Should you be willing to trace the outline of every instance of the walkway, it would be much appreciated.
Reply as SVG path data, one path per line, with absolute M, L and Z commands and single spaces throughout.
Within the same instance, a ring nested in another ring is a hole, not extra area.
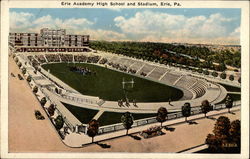
M 195 115 L 188 118 L 188 120 L 192 120 L 194 124 L 193 125 L 189 125 L 183 121 L 186 119 L 182 118 L 181 118 L 174 120 L 167 121 L 163 123 L 163 126 L 167 126 L 172 125 L 169 127 L 176 127 L 175 125 L 181 124 L 182 129 L 177 128 L 179 129 L 177 133 L 173 132 L 171 136 L 173 137 L 167 137 L 171 140 L 167 142 L 167 143 L 174 142 L 171 144 L 177 145 L 183 149 L 188 148 L 195 143 L 196 145 L 200 144 L 204 143 L 205 138 L 208 133 L 212 133 L 212 131 L 213 125 L 209 127 L 211 129 L 206 128 L 207 123 L 206 122 L 210 123 L 211 121 L 215 122 L 215 117 L 217 117 L 223 115 L 230 116 L 233 120 L 238 119 L 240 119 L 240 107 L 235 107 L 231 109 L 231 112 L 237 113 L 235 115 L 229 114 L 227 109 L 225 109 L 218 111 L 213 111 L 207 114 L 210 116 L 210 119 L 206 118 L 204 118 L 204 114 Z M 63 141 L 66 145 L 73 147 L 80 147 L 85 144 L 91 143 L 91 138 L 84 134 L 80 134 L 72 133 L 67 136 L 66 137 Z M 95 137 L 95 141 L 101 141 L 113 138 L 121 137 L 125 135 L 126 131 L 127 130 L 120 130 L 122 131 L 118 131 L 101 135 Z M 153 123 L 155 124 L 151 124 L 143 126 L 133 128 L 129 130 L 129 133 L 136 133 L 146 129 L 152 126 L 159 125 L 161 124 L 159 123 Z M 181 138 L 183 141 L 183 136 L 188 136 L 191 138 L 185 138 L 185 143 L 184 141 L 180 142 L 178 142 L 178 138 Z M 195 138 L 199 139 L 200 143 L 192 142 L 189 140 L 191 139 L 195 141 L 196 140 Z M 166 137 L 171 133 L 165 131 L 168 135 L 163 135 L 162 138 Z M 173 151 L 176 147 L 171 149 L 173 153 L 177 150 Z M 186 146 L 181 146 L 180 143 L 184 144 Z M 184 132 L 193 132 L 191 133 L 182 133 Z M 166 151 L 171 152 L 167 148 Z M 203 124 L 200 124 L 202 120 Z M 188 129 L 192 129 L 193 130 L 188 130 Z M 204 134 L 204 130 L 206 130 L 205 132 Z M 155 149 L 156 151 L 156 148 L 152 148 Z M 192 135 L 195 134 L 195 136 Z M 176 141 L 173 140 L 176 139 Z

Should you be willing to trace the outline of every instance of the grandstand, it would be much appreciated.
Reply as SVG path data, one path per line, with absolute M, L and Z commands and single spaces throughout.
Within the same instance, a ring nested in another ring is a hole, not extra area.
M 61 103 L 62 102 L 84 108 L 113 112 L 122 112 L 129 111 L 135 113 L 155 113 L 159 107 L 163 105 L 166 106 L 169 112 L 173 112 L 180 111 L 182 105 L 186 102 L 190 102 L 193 107 L 199 106 L 202 100 L 207 99 L 212 102 L 214 101 L 219 102 L 224 98 L 221 92 L 223 91 L 220 87 L 203 79 L 192 76 L 187 73 L 171 67 L 157 64 L 151 62 L 139 60 L 132 58 L 107 53 L 85 52 L 69 52 L 65 53 L 61 52 L 49 53 L 44 52 L 34 53 L 18 53 L 17 51 L 16 56 L 19 62 L 27 64 L 21 67 L 27 68 L 27 74 L 31 76 L 33 81 L 32 84 L 38 86 L 40 90 L 51 102 L 57 104 L 57 111 L 63 115 L 66 119 L 68 127 L 73 131 L 78 132 L 86 132 L 86 124 L 80 124 L 80 121 L 73 116 Z M 117 102 L 115 101 L 106 101 L 98 97 L 81 94 L 59 79 L 42 68 L 41 65 L 51 63 L 89 63 L 103 67 L 122 72 L 157 82 L 179 89 L 183 92 L 183 97 L 177 101 L 172 102 L 174 106 L 170 106 L 168 102 L 158 103 L 137 103 L 137 107 L 118 107 Z M 56 88 L 60 90 L 60 95 L 55 92 Z M 41 68 L 41 71 L 34 73 L 37 68 Z
M 172 86 L 174 86 L 180 89 L 185 93 L 183 99 L 187 100 L 188 99 L 193 99 L 201 97 L 205 94 L 208 87 L 207 82 L 201 79 L 197 79 L 197 78 L 174 71 L 166 67 L 159 66 L 147 63 L 146 61 L 136 61 L 133 59 L 117 56 L 116 55 L 110 56 L 105 56 L 89 54 L 83 54 L 79 53 L 77 54 L 61 53 L 53 54 L 48 54 L 32 55 L 26 56 L 30 63 L 31 62 L 33 66 L 40 64 L 49 63 L 55 63 L 62 62 L 73 63 L 71 62 L 80 63 L 84 62 L 91 63 L 97 63 L 101 65 L 110 64 L 111 68 L 126 72 L 130 69 L 135 70 L 136 74 L 140 75 L 144 74 L 147 78 Z

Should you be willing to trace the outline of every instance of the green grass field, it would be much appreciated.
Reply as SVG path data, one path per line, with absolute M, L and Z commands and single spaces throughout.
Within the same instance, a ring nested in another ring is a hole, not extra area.
M 126 81 L 130 81 L 133 79 L 135 83 L 134 88 L 127 91 L 127 97 L 131 100 L 135 99 L 138 102 L 167 102 L 170 98 L 174 101 L 179 100 L 183 96 L 183 92 L 181 90 L 162 84 L 141 78 L 131 75 L 108 69 L 103 67 L 90 64 L 82 63 L 74 64 L 77 66 L 86 67 L 92 71 L 92 72 L 96 72 L 96 75 L 93 74 L 89 75 L 83 75 L 79 73 L 70 71 L 69 67 L 74 65 L 73 63 L 69 64 L 65 63 L 58 63 L 54 64 L 47 64 L 42 66 L 45 70 L 49 69 L 52 74 L 67 84 L 81 93 L 85 95 L 96 96 L 102 99 L 110 101 L 116 101 L 121 99 L 125 99 L 124 90 L 122 89 L 122 85 L 123 77 Z
M 75 106 L 65 103 L 62 102 L 63 105 L 75 116 L 78 120 L 84 124 L 88 124 L 91 120 L 98 112 L 98 110 L 89 109 Z
M 234 92 L 241 92 L 241 88 L 236 87 L 224 84 L 220 83 L 218 84 L 222 85 L 227 91 Z
M 62 103 L 77 119 L 84 124 L 88 124 L 98 112 L 98 110 L 89 109 L 76 106 L 65 103 L 62 102 Z M 100 126 L 110 125 L 112 124 L 121 123 L 121 115 L 122 117 L 123 113 L 114 112 L 110 112 L 106 111 L 100 116 L 98 120 L 100 124 Z M 134 119 L 135 120 L 152 117 L 154 117 L 158 114 L 154 113 L 150 113 L 146 114 L 142 113 L 132 113 L 132 115 Z

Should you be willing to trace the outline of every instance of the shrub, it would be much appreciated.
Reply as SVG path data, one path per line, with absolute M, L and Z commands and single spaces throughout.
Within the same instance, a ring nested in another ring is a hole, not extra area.
M 26 70 L 27 72 L 26 68 L 22 68 L 22 74 L 26 74 Z
M 212 74 L 213 77 L 218 77 L 218 73 L 215 71 L 213 71 Z
M 229 80 L 233 81 L 234 80 L 234 76 L 232 75 L 230 75 L 229 78 Z
M 57 130 L 59 130 L 63 127 L 64 123 L 64 120 L 62 116 L 60 115 L 59 114 L 55 120 L 55 126 Z
M 21 64 L 23 63 L 19 62 L 17 64 L 19 68 L 23 65 Z
M 161 128 L 162 126 L 162 124 L 166 119 L 168 112 L 166 108 L 164 107 L 160 107 L 158 110 L 156 120 L 157 118 L 157 121 L 161 123 Z
M 34 86 L 33 91 L 33 93 L 37 93 L 38 91 L 38 87 L 36 86 Z
M 226 79 L 226 73 L 224 72 L 220 74 L 220 78 L 222 79 Z
M 206 114 L 210 111 L 213 110 L 210 108 L 212 108 L 208 100 L 204 100 L 203 102 L 202 100 L 201 107 L 202 113 L 204 113 L 205 115 L 206 118 Z
M 203 71 L 200 67 L 197 72 L 200 73 L 204 72 Z
M 204 70 L 203 72 L 205 75 L 209 75 L 209 71 L 208 70 Z
M 46 97 L 43 97 L 40 102 L 40 103 L 43 107 L 46 103 L 47 102 Z
M 30 84 L 31 80 L 31 78 L 30 74 L 27 78 L 27 80 Z
M 53 116 L 55 111 L 55 106 L 56 105 L 52 104 L 48 107 L 48 112 L 50 116 Z

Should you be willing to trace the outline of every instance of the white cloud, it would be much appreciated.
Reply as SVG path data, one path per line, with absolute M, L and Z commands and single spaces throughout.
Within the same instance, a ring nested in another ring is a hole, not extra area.
M 33 14 L 29 13 L 25 13 L 21 12 L 22 13 L 11 12 L 10 21 L 10 31 L 13 32 L 40 32 L 41 27 L 42 28 L 52 28 L 54 29 L 59 28 L 66 29 L 67 34 L 89 34 L 91 37 L 91 39 L 102 40 L 126 40 L 126 38 L 125 34 L 119 33 L 114 31 L 99 29 L 95 30 L 91 28 L 97 20 L 94 19 L 94 22 L 88 20 L 84 18 L 72 18 L 66 19 L 54 18 L 50 15 L 43 16 L 36 19 L 35 19 Z
M 238 27 L 229 35 L 233 37 L 238 37 L 239 39 L 240 35 L 240 27 Z
M 10 12 L 10 32 L 40 32 L 40 29 L 46 27 L 55 29 L 60 28 L 66 29 L 68 34 L 90 34 L 91 39 L 100 40 L 135 40 L 142 41 L 165 42 L 179 42 L 202 43 L 212 43 L 239 44 L 240 34 L 240 27 L 236 28 L 231 28 L 231 31 L 228 27 L 233 20 L 232 18 L 227 18 L 218 13 L 212 14 L 208 17 L 202 16 L 203 15 L 190 17 L 182 15 L 175 15 L 145 10 L 146 11 L 138 12 L 131 17 L 125 16 L 119 16 L 114 19 L 114 25 L 119 28 L 120 28 L 121 32 L 117 32 L 112 30 L 96 29 L 92 29 L 95 23 L 99 20 L 96 18 L 91 21 L 84 18 L 75 18 L 63 19 L 52 17 L 51 14 L 36 18 L 32 13 L 19 12 L 21 13 L 14 12 Z M 114 11 L 121 11 L 119 8 Z M 112 23 L 108 25 L 112 28 Z
M 113 7 L 115 8 L 108 8 L 106 9 L 119 12 L 123 9 L 121 8 L 117 8 Z
M 76 31 L 84 29 L 91 27 L 91 26 L 95 23 L 84 18 L 73 18 L 62 20 L 64 19 L 54 18 L 50 15 L 43 16 L 36 19 L 34 15 L 30 13 L 22 13 L 24 12 L 18 13 L 14 12 L 10 12 L 10 30 L 13 32 L 17 31 L 18 32 L 39 32 L 41 28 L 47 27 L 50 28 L 60 28 L 67 29 L 67 31 L 73 33 Z
M 10 16 L 9 14 L 10 20 L 10 29 L 13 30 L 13 29 L 16 30 L 21 30 L 25 28 L 26 28 L 31 25 L 32 22 L 31 21 L 32 17 L 33 19 L 33 14 L 22 12 L 18 13 L 14 12 L 10 12 Z
M 202 16 L 187 17 L 183 15 L 175 15 L 164 13 L 154 12 L 145 10 L 147 11 L 138 12 L 132 17 L 128 18 L 121 16 L 114 18 L 115 25 L 121 29 L 125 33 L 132 36 L 137 35 L 141 38 L 136 40 L 147 41 L 153 41 L 153 40 L 165 42 L 169 42 L 169 40 L 173 41 L 173 39 L 178 41 L 182 39 L 188 40 L 184 42 L 195 41 L 199 44 L 199 40 L 205 41 L 205 39 L 213 41 L 213 39 L 220 39 L 224 37 L 230 36 L 230 30 L 227 25 L 234 19 L 228 18 L 223 17 L 220 13 L 212 14 L 208 17 Z M 229 38 L 225 38 L 225 40 L 229 40 Z M 229 41 L 227 42 L 232 42 L 232 39 Z
M 90 29 L 86 29 L 88 30 L 84 30 L 81 32 L 77 32 L 80 34 L 85 34 L 83 33 L 87 34 L 86 33 L 90 35 L 91 37 L 91 39 L 96 40 L 103 40 L 114 41 L 127 40 L 126 35 L 124 34 L 113 31 L 100 29 L 96 30 Z

